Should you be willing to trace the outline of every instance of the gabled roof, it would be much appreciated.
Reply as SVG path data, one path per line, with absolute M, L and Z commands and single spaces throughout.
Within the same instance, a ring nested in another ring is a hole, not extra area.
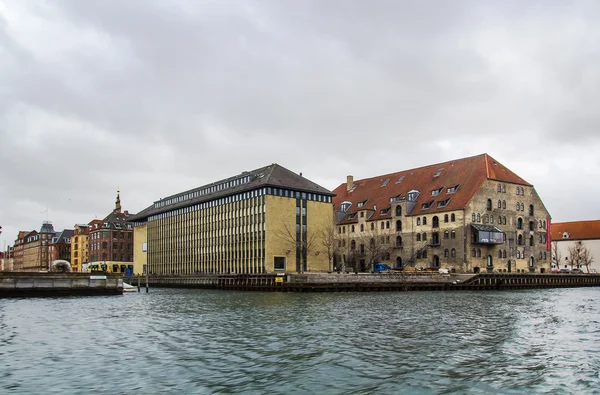
M 415 190 L 419 192 L 415 205 L 409 215 L 424 215 L 439 212 L 450 211 L 465 208 L 469 203 L 475 194 L 488 179 L 507 183 L 527 186 L 531 185 L 487 154 L 481 154 L 476 156 L 459 159 L 365 179 L 354 181 L 354 187 L 348 191 L 346 182 L 342 184 L 333 191 L 335 195 L 333 201 L 335 210 L 340 210 L 341 204 L 346 201 L 352 203 L 346 214 L 351 214 L 364 209 L 372 209 L 375 213 L 368 220 L 374 220 L 390 218 L 392 213 L 382 214 L 381 210 L 391 207 L 391 198 L 405 199 L 410 191 Z M 454 193 L 449 193 L 448 189 L 459 187 Z M 423 203 L 431 203 L 430 208 L 424 208 Z M 359 202 L 366 202 L 361 208 L 357 207 Z M 431 191 L 438 191 L 440 194 L 433 195 Z
M 551 223 L 551 233 L 552 241 L 571 240 L 587 240 L 600 239 L 600 220 L 591 220 L 587 221 L 579 221 L 556 223 Z M 568 237 L 563 235 L 567 233 Z
M 145 220 L 149 216 L 205 202 L 264 187 L 271 187 L 284 188 L 302 192 L 315 193 L 328 196 L 333 196 L 332 192 L 305 178 L 301 175 L 295 173 L 277 164 L 272 164 L 267 166 L 218 181 L 164 198 L 154 203 L 154 204 L 129 218 L 129 221 L 136 221 Z M 250 177 L 249 182 L 242 183 L 238 185 L 225 188 L 209 193 L 205 193 L 195 197 L 187 198 L 195 193 L 239 178 Z M 171 200 L 177 200 L 178 197 L 183 200 L 157 207 L 159 203 Z
M 69 239 L 73 236 L 74 230 L 70 229 L 64 229 L 63 231 L 59 233 L 57 232 L 51 243 L 52 244 L 66 244 L 65 238 L 66 239 L 71 240 Z

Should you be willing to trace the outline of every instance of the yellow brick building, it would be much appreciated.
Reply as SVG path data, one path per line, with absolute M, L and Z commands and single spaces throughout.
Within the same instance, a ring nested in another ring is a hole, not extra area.
M 151 274 L 169 274 L 188 275 L 206 273 L 320 272 L 330 270 L 324 237 L 331 220 L 333 211 L 331 192 L 307 179 L 276 164 L 268 166 L 162 199 L 130 219 L 134 224 L 134 262 L 147 263 Z

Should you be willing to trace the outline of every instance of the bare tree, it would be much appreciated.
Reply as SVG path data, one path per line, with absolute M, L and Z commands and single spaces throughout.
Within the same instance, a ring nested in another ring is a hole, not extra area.
M 329 266 L 329 271 L 332 271 L 333 266 L 333 262 L 336 255 L 341 255 L 343 251 L 342 243 L 343 239 L 341 234 L 336 233 L 336 228 L 332 221 L 332 223 L 321 229 L 318 236 L 320 243 L 323 246 L 328 258 Z
M 277 233 L 278 237 L 283 241 L 289 244 L 294 244 L 296 248 L 301 251 L 300 273 L 301 272 L 308 270 L 308 257 L 315 248 L 318 242 L 319 235 L 314 232 L 307 233 L 304 229 L 292 229 L 286 224 L 282 224 L 283 229 L 283 233 Z
M 367 265 L 366 269 L 370 271 L 375 263 L 379 262 L 379 261 L 388 259 L 392 251 L 393 247 L 390 241 L 390 234 L 383 234 L 377 231 L 377 226 L 374 230 L 366 233 L 358 239 L 360 244 L 364 245 L 364 255 L 366 258 Z
M 554 241 L 553 243 L 552 241 L 552 263 L 556 265 L 556 269 L 559 271 L 562 258 L 562 256 L 558 248 L 558 241 Z
M 581 241 L 578 241 L 568 248 L 569 255 L 569 259 L 572 265 L 576 265 L 577 268 L 584 266 L 586 267 L 588 274 L 589 272 L 589 265 L 593 262 L 594 258 L 585 244 Z

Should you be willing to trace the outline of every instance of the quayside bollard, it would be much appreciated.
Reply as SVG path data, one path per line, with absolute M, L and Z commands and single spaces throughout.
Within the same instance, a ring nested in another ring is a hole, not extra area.
M 141 289 L 140 285 L 141 281 L 141 276 L 138 272 L 137 287 L 138 293 L 139 293 Z

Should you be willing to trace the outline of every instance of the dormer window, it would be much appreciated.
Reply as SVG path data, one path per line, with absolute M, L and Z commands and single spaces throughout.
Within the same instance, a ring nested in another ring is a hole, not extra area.
M 367 202 L 369 200 L 364 200 L 366 201 L 359 202 L 357 205 L 358 208 L 359 206 L 359 208 L 364 206 Z
M 387 186 L 390 180 L 391 179 L 387 179 L 383 181 L 382 187 L 383 187 Z
M 380 210 L 380 214 L 383 215 L 385 215 L 389 213 L 390 212 L 390 208 L 388 208 Z
M 400 176 L 396 182 L 396 184 L 398 184 L 402 182 L 404 180 L 405 176 Z
M 458 184 L 452 187 L 450 187 L 447 189 L 447 193 L 450 194 L 455 193 L 459 188 L 460 184 Z
M 440 195 L 443 190 L 443 187 L 440 187 L 442 188 L 432 190 L 431 193 L 432 196 L 436 196 Z
M 434 178 L 437 177 L 439 177 L 441 174 L 443 170 L 443 168 L 440 169 L 439 168 L 435 174 L 434 173 Z
M 448 204 L 450 200 L 450 198 L 446 199 L 442 201 L 440 201 L 437 203 L 437 207 L 446 207 Z M 445 222 L 447 222 L 446 220 Z
M 411 190 L 407 195 L 409 203 L 410 202 L 412 202 L 416 201 L 419 195 L 419 192 L 415 190 Z
M 350 207 L 352 204 L 352 203 L 348 201 L 345 201 L 341 203 L 340 207 L 343 212 L 347 212 L 347 211 Z
M 422 208 L 423 210 L 428 209 L 432 207 L 433 201 L 430 201 L 422 204 Z

